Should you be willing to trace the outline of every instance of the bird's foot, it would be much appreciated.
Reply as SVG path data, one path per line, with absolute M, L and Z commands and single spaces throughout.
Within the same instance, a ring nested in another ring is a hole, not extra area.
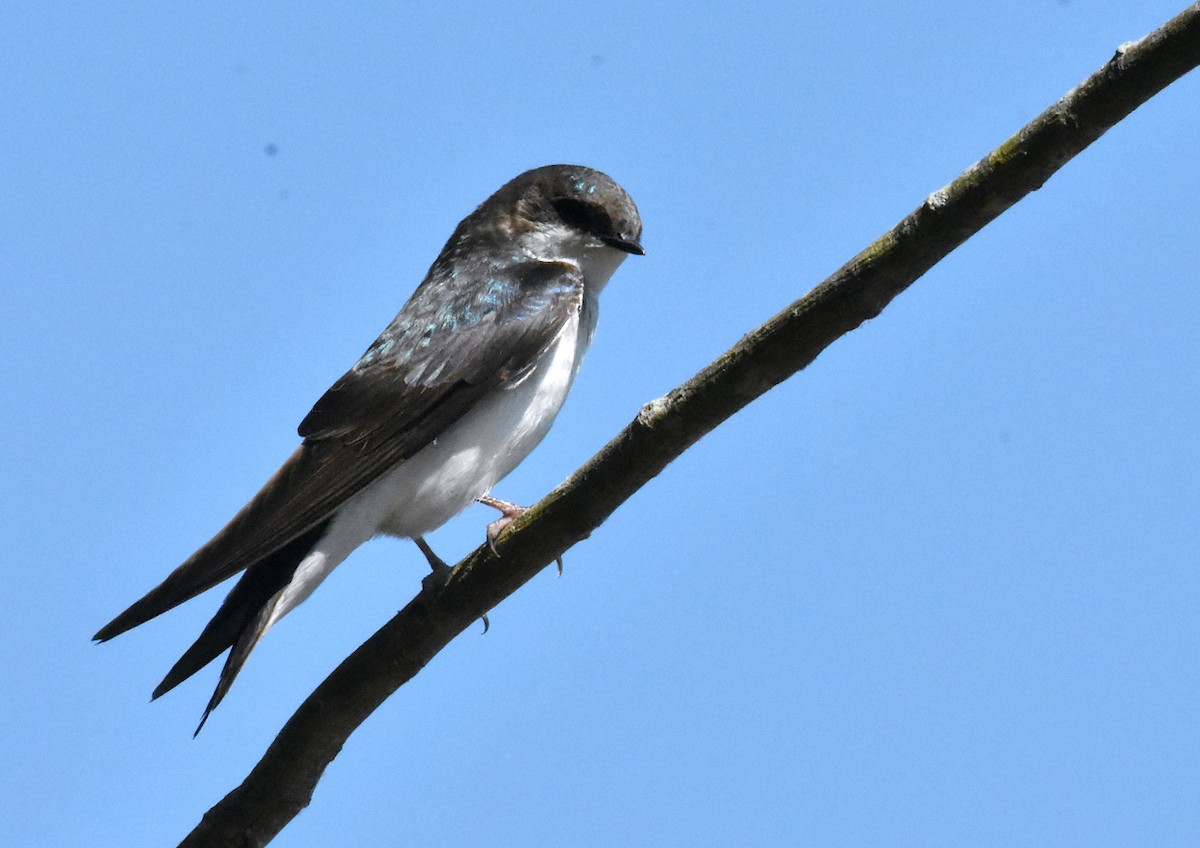
M 436 596 L 447 583 L 453 569 L 438 556 L 423 538 L 424 537 L 414 537 L 414 541 L 425 557 L 431 569 L 431 573 L 422 579 L 422 593 L 431 599 Z M 486 613 L 481 618 L 484 626 L 483 633 L 487 632 L 490 627 L 490 622 Z
M 486 530 L 487 544 L 492 553 L 498 556 L 495 546 L 496 541 L 504 530 L 511 524 L 514 519 L 526 512 L 528 508 L 487 495 L 483 495 L 477 499 L 479 503 L 496 509 L 501 512 L 501 517 L 489 524 Z M 563 575 L 563 561 L 560 555 L 556 560 L 558 577 Z
M 489 524 L 486 530 L 487 543 L 493 554 L 496 554 L 495 542 L 501 534 L 515 518 L 527 511 L 525 507 L 487 495 L 483 495 L 477 499 L 479 503 L 501 511 L 501 517 Z

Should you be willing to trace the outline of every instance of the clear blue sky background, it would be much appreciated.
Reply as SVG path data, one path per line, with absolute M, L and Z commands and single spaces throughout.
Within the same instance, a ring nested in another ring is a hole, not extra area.
M 566 160 L 609 171 L 641 204 L 648 256 L 627 262 L 606 291 L 598 337 L 555 431 L 497 494 L 530 503 L 566 476 L 636 413 L 807 289 L 1134 39 L 1183 8 L 1182 0 L 978 3 L 580 4 L 52 4 L 8 1 L 0 12 L 1 184 L 0 507 L 6 610 L 0 621 L 0 841 L 8 845 L 172 846 L 245 774 L 308 691 L 414 593 L 426 566 L 410 543 L 380 540 L 365 547 L 264 641 L 198 740 L 190 736 L 217 676 L 212 667 L 153 705 L 147 695 L 220 602 L 218 590 L 101 648 L 88 637 L 214 533 L 294 449 L 297 422 L 397 311 L 459 219 L 508 178 L 529 167 Z M 279 845 L 1200 845 L 1200 561 L 1198 284 L 1200 77 L 1191 76 L 1153 100 L 814 364 L 701 442 L 568 555 L 563 579 L 549 570 L 492 613 L 492 632 L 464 634 L 355 734 Z M 433 536 L 444 557 L 457 558 L 479 543 L 491 513 L 477 506 Z

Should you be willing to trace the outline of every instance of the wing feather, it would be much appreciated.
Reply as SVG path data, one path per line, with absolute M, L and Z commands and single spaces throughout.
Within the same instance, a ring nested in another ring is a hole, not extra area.
M 250 502 L 226 526 L 154 589 L 98 632 L 94 639 L 105 641 L 176 606 L 259 561 L 329 517 L 344 502 L 384 472 L 418 452 L 463 415 L 489 391 L 518 379 L 526 367 L 553 342 L 566 321 L 583 307 L 583 278 L 577 267 L 559 262 L 530 262 L 484 278 L 483 283 L 446 300 L 447 281 L 431 275 L 359 361 L 322 396 L 298 428 L 304 442 Z

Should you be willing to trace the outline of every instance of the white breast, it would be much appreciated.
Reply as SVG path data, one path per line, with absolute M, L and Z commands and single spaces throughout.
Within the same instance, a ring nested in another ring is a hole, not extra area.
M 548 432 L 567 395 L 594 327 L 577 314 L 569 321 L 524 380 L 509 388 L 495 390 L 428 446 L 366 487 L 342 506 L 324 536 L 299 565 L 289 584 L 275 597 L 267 627 L 305 600 L 326 576 L 360 544 L 379 534 L 407 537 L 421 536 L 437 528 L 488 491 L 528 455 Z M 594 309 L 584 311 L 594 322 Z
M 493 391 L 428 446 L 374 481 L 340 507 L 325 534 L 297 568 L 289 584 L 272 599 L 267 628 L 306 599 L 321 581 L 359 545 L 378 534 L 406 537 L 421 536 L 440 526 L 488 491 L 522 461 L 546 435 L 563 404 L 593 334 L 598 308 L 595 297 L 626 254 L 606 247 L 571 245 L 571 249 L 542 259 L 571 262 L 582 270 L 586 281 L 583 308 L 569 320 L 526 377 L 514 386 Z
M 581 331 L 590 336 L 577 315 L 563 329 L 529 374 L 517 385 L 492 392 L 438 438 L 412 458 L 388 472 L 348 502 L 343 513 L 359 513 L 364 520 L 375 524 L 375 533 L 411 537 L 429 533 L 484 494 L 521 462 L 547 434 L 569 391 L 586 345 L 581 337 Z

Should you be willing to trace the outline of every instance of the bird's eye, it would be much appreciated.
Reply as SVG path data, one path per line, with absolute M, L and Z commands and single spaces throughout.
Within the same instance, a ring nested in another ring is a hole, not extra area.
M 560 198 L 550 201 L 553 207 L 565 223 L 582 231 L 599 235 L 607 234 L 611 229 L 611 223 L 603 211 L 592 205 L 570 198 Z

